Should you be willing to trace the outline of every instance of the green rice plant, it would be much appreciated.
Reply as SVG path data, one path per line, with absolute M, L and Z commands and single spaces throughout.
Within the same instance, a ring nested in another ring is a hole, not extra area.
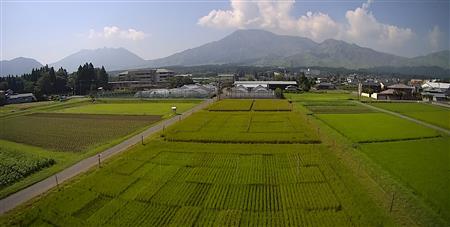
M 91 190 L 109 197 L 116 197 L 120 195 L 124 191 L 138 179 L 132 177 L 124 175 L 111 173 L 106 171 L 100 171 L 90 176 L 82 183 L 80 183 L 79 187 L 89 190 Z
M 168 206 L 155 204 L 151 204 L 153 205 L 148 206 L 146 210 L 142 213 L 141 218 L 141 222 L 137 225 L 142 226 L 162 226 L 170 224 L 171 221 L 174 217 L 177 212 L 180 208 L 181 207 Z
M 201 211 L 201 207 L 191 206 L 184 206 L 179 209 L 171 220 L 169 226 L 176 226 L 174 227 L 183 226 L 193 226 L 197 218 Z
M 105 223 L 105 225 L 112 226 L 123 226 L 127 225 L 132 226 L 137 226 L 141 221 L 141 214 L 144 213 L 148 205 L 149 204 L 133 201 L 129 201 L 129 202 L 116 211 L 114 215 Z
M 106 224 L 110 219 L 114 218 L 115 214 L 123 207 L 129 202 L 127 200 L 117 199 L 112 199 L 111 201 L 106 204 L 98 210 L 87 219 L 87 222 L 95 226 L 101 226 Z

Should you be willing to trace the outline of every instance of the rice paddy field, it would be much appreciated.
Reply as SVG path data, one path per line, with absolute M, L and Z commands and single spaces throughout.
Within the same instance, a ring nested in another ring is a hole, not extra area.
M 35 113 L 27 115 L 4 119 L 0 119 L 0 123 L 2 128 L 0 132 L 0 139 L 31 145 L 55 151 L 75 152 L 79 152 L 88 150 L 125 136 L 139 129 L 159 121 L 161 117 L 156 115 L 144 116 L 111 115 L 87 114 L 70 114 L 48 113 Z
M 291 111 L 281 111 L 272 100 L 257 104 L 252 100 L 221 100 L 164 130 L 157 135 L 115 157 L 38 198 L 0 217 L 0 226 L 20 225 L 33 226 L 168 226 L 363 226 L 448 226 L 450 220 L 448 188 L 449 184 L 449 137 L 424 126 L 388 114 L 376 112 L 350 100 L 352 95 L 346 93 L 307 93 L 290 95 Z M 264 111 L 255 111 L 255 105 L 264 106 Z
M 424 103 L 371 103 L 371 105 L 398 113 L 429 123 L 443 128 L 450 129 L 450 108 L 443 107 Z
M 34 204 L 32 209 L 27 209 L 19 215 L 3 219 L 9 225 L 38 225 L 45 224 L 66 226 L 71 225 L 97 225 L 120 226 L 126 225 L 143 226 L 176 225 L 214 226 L 231 225 L 302 225 L 341 226 L 382 223 L 390 221 L 378 216 L 374 221 L 369 213 L 362 214 L 356 207 L 368 206 L 355 199 L 340 181 L 336 181 L 335 174 L 321 155 L 327 147 L 320 145 L 269 145 L 203 144 L 154 141 L 144 146 L 140 146 L 103 167 L 52 193 Z
M 282 99 L 263 99 L 257 100 L 249 99 L 237 100 L 229 99 L 225 99 L 217 102 L 211 105 L 208 109 L 210 111 L 292 111 L 292 104 L 286 100 Z
M 302 102 L 295 102 L 302 105 L 318 119 L 335 131 L 347 138 L 349 145 L 355 149 L 354 154 L 356 158 L 362 155 L 363 165 L 370 166 L 369 171 L 374 179 L 387 191 L 395 190 L 401 206 L 408 207 L 408 212 L 414 213 L 410 217 L 425 226 L 431 225 L 446 226 L 450 221 L 450 195 L 448 191 L 450 179 L 449 169 L 450 157 L 450 139 L 448 135 L 407 120 L 391 115 L 368 110 L 354 101 L 332 99 L 326 100 L 309 95 L 294 98 Z M 449 119 L 448 115 L 449 110 L 441 107 L 422 103 L 372 103 L 371 105 L 403 114 L 433 124 L 444 127 Z M 433 220 L 427 224 L 423 219 Z
M 171 106 L 179 106 L 178 112 L 182 112 L 198 104 L 201 100 L 160 100 L 152 101 L 130 100 L 97 100 L 94 104 L 85 99 L 81 99 L 64 102 L 51 102 L 23 104 L 1 107 L 9 109 L 14 108 L 22 108 L 12 112 L 4 110 L 0 116 L 0 156 L 2 160 L 0 164 L 0 197 L 3 197 L 61 170 L 80 160 L 93 155 L 124 140 L 136 133 L 163 119 L 173 115 Z M 154 112 L 160 115 L 149 115 Z
M 312 126 L 308 121 L 306 117 L 295 112 L 269 113 L 250 112 L 246 113 L 237 112 L 231 113 L 222 113 L 203 111 L 205 112 L 199 112 L 177 125 L 176 127 L 168 129 L 164 135 L 167 140 L 172 141 L 200 142 L 241 143 L 318 143 L 319 141 L 317 129 Z
M 362 114 L 321 114 L 315 115 L 320 119 L 353 141 L 361 143 L 387 141 L 402 140 L 426 138 L 438 137 L 441 135 L 437 131 L 401 118 L 396 117 L 385 113 L 364 113 Z
M 97 226 L 103 225 L 110 226 L 236 226 L 241 225 L 270 226 L 360 226 L 393 225 L 393 221 L 386 212 L 375 203 L 346 165 L 340 162 L 332 146 L 324 142 L 316 127 L 306 114 L 300 112 L 216 111 L 203 110 L 165 130 L 159 135 L 148 139 L 144 145 L 140 144 L 96 168 L 40 198 L 30 206 L 26 205 L 0 217 L 0 225 L 43 225 L 66 226 L 80 225 Z M 273 144 L 279 140 L 292 141 L 294 134 L 302 140 L 314 139 L 315 143 L 293 143 Z
M 377 143 L 365 144 L 361 146 L 361 150 L 371 158 L 403 181 L 410 187 L 418 192 L 420 196 L 443 214 L 443 216 L 450 217 L 450 198 L 449 194 L 450 182 L 450 154 L 449 156 L 450 141 L 448 137 L 446 138 L 441 138 L 407 141 L 402 141 L 383 143 Z
M 173 115 L 172 107 L 176 107 L 178 113 L 182 113 L 191 108 L 197 104 L 201 102 L 201 100 L 154 100 L 150 101 L 140 100 L 124 100 L 105 99 L 94 102 L 96 103 L 88 103 L 81 105 L 56 110 L 53 112 L 64 113 L 91 114 L 110 114 L 133 115 L 159 115 L 164 117 L 168 117 Z

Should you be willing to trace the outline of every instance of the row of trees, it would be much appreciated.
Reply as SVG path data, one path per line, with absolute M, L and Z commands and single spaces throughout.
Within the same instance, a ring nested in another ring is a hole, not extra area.
M 20 76 L 14 76 L 0 77 L 0 90 L 6 90 L 10 89 L 17 93 L 33 93 L 39 99 L 43 99 L 47 96 L 68 94 L 85 95 L 95 93 L 98 87 L 108 88 L 108 75 L 104 67 L 99 68 L 95 68 L 92 63 L 87 63 L 78 68 L 77 72 L 69 74 L 64 68 L 59 68 L 56 72 L 54 68 L 47 65 L 38 69 L 33 69 L 31 73 Z

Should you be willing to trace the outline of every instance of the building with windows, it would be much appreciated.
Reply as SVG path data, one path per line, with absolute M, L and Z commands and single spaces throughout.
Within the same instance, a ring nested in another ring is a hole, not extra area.
M 168 86 L 169 78 L 174 77 L 176 72 L 170 70 L 164 69 L 135 69 L 133 70 L 129 70 L 119 73 L 118 80 L 113 82 L 109 82 L 109 83 L 113 89 L 120 89 L 139 90 L 155 88 L 163 88 Z

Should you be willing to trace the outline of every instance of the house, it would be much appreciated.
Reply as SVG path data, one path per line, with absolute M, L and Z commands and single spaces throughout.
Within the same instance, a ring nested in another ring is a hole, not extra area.
M 377 99 L 380 100 L 410 100 L 415 99 L 414 94 L 415 88 L 411 86 L 408 86 L 404 84 L 393 84 L 395 85 L 387 86 L 388 89 L 377 94 Z
M 260 85 L 256 87 L 251 90 L 251 92 L 258 93 L 268 93 L 269 91 L 269 89 L 263 86 Z
M 326 82 L 322 82 L 320 83 L 315 86 L 317 90 L 332 90 L 336 89 L 335 85 L 331 83 Z
M 7 95 L 6 98 L 6 103 L 9 104 L 25 103 L 37 101 L 36 97 L 31 93 L 23 93 L 25 94 Z

